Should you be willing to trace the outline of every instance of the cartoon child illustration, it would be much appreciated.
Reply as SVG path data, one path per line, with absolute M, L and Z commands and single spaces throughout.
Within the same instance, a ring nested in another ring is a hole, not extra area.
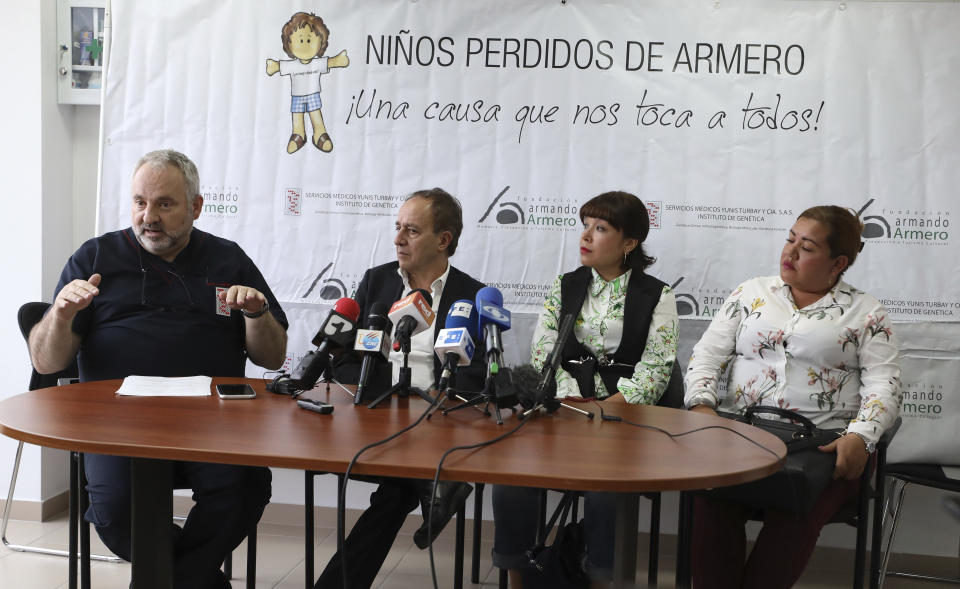
M 287 146 L 287 153 L 294 153 L 304 146 L 306 139 L 304 112 L 308 113 L 313 127 L 313 145 L 324 152 L 332 151 L 333 145 L 325 127 L 321 111 L 320 76 L 329 73 L 330 68 L 347 67 L 350 63 L 345 49 L 333 58 L 322 56 L 328 47 L 329 31 L 321 18 L 311 13 L 297 12 L 282 28 L 281 37 L 284 52 L 293 59 L 281 61 L 266 59 L 266 74 L 271 76 L 278 72 L 282 75 L 291 76 L 291 90 L 292 133 Z

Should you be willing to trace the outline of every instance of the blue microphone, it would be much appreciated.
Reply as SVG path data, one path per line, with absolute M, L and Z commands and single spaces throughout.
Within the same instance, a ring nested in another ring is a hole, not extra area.
M 448 312 L 444 325 L 444 329 L 466 329 L 470 337 L 476 341 L 478 335 L 479 315 L 476 307 L 473 301 L 462 299 L 452 304 Z
M 479 332 L 482 333 L 485 346 L 488 365 L 489 374 L 497 374 L 502 363 L 502 355 L 503 349 L 501 333 L 510 329 L 510 312 L 503 307 L 503 294 L 495 287 L 484 287 L 477 292 L 476 299 L 476 306 L 479 318 L 478 325 Z

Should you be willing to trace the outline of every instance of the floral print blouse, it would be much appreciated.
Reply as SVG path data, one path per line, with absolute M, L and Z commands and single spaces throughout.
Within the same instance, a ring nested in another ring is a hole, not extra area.
M 656 404 L 667 387 L 675 360 L 678 335 L 678 318 L 674 293 L 665 285 L 652 317 L 645 348 L 631 378 L 619 378 L 618 389 L 627 402 L 640 404 Z M 586 298 L 574 325 L 573 334 L 586 348 L 598 358 L 616 352 L 622 338 L 624 309 L 631 270 L 611 281 L 605 280 L 593 269 L 592 278 Z M 561 276 L 558 276 L 547 296 L 534 333 L 531 364 L 537 369 L 541 369 L 548 354 L 553 350 L 561 320 Z M 556 373 L 557 397 L 581 396 L 577 382 L 566 370 L 560 369 Z M 599 400 L 611 395 L 597 372 L 595 379 L 595 395 Z
M 773 405 L 797 411 L 823 427 L 844 427 L 874 442 L 897 419 L 901 403 L 899 353 L 887 311 L 875 298 L 841 281 L 818 301 L 802 309 L 797 308 L 790 289 L 778 276 L 753 278 L 738 286 L 727 299 L 694 349 L 685 378 L 687 408 L 701 404 L 718 407 L 717 381 L 729 366 L 727 394 L 720 406 L 722 410 L 740 412 L 753 405 Z

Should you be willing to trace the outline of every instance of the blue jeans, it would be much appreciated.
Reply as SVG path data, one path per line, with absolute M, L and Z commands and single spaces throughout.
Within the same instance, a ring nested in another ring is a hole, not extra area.
M 259 520 L 271 494 L 271 474 L 268 468 L 189 462 L 174 462 L 174 488 L 192 488 L 195 503 L 181 529 L 171 523 L 174 561 L 173 578 L 176 589 L 206 589 L 230 587 L 219 569 L 226 556 L 239 545 Z M 85 453 L 85 467 L 90 505 L 84 517 L 93 524 L 104 543 L 112 552 L 129 561 L 131 557 L 131 527 L 130 458 Z
M 525 552 L 535 546 L 540 488 L 494 485 L 492 496 L 495 527 L 494 544 L 492 556 L 494 566 L 506 569 L 520 569 L 530 566 Z M 616 495 L 612 493 L 594 492 L 584 492 L 584 532 L 588 556 L 587 573 L 592 580 L 612 580 L 614 535 L 615 529 Z

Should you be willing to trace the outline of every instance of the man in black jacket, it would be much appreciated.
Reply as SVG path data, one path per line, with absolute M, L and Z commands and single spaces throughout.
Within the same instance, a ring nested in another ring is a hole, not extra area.
M 473 300 L 483 284 L 450 265 L 449 258 L 454 254 L 462 228 L 462 211 L 457 200 L 441 188 L 414 192 L 400 208 L 397 216 L 395 244 L 397 260 L 368 270 L 362 278 L 354 297 L 361 308 L 361 322 L 367 317 L 373 304 L 379 302 L 388 306 L 413 290 L 422 289 L 431 293 L 436 319 L 434 327 L 412 337 L 409 364 L 412 372 L 411 385 L 429 391 L 440 379 L 441 363 L 432 350 L 436 335 L 444 326 L 448 310 L 455 301 L 463 299 Z M 358 520 L 345 540 L 343 552 L 334 555 L 316 583 L 318 589 L 342 587 L 342 558 L 346 557 L 349 588 L 370 588 L 408 513 L 421 505 L 425 522 L 413 537 L 417 545 L 426 548 L 473 490 L 467 483 L 440 482 L 437 497 L 433 497 L 431 481 L 408 479 L 378 478 L 379 486 L 371 496 L 371 504 Z M 460 369 L 456 375 L 458 390 L 480 391 L 484 384 L 485 366 L 478 353 L 470 366 Z M 335 361 L 335 377 L 342 382 L 357 383 L 359 373 L 359 358 L 349 353 Z M 398 353 L 390 355 L 395 383 L 401 361 Z M 432 528 L 428 531 L 426 521 L 431 511 Z

